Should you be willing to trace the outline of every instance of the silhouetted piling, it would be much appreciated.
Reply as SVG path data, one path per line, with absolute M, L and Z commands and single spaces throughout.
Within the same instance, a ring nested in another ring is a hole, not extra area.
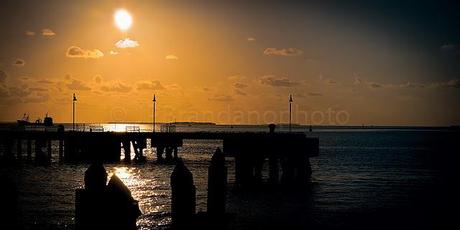
M 269 179 L 270 183 L 275 184 L 277 184 L 279 181 L 279 161 L 277 156 L 270 156 L 269 159 Z
M 187 168 L 184 164 L 182 160 L 178 160 L 174 169 L 171 175 L 171 188 L 172 192 L 171 201 L 171 211 L 172 223 L 173 227 L 182 229 L 192 222 L 193 217 L 195 213 L 196 197 L 196 189 L 193 182 L 193 175 Z
M 141 215 L 137 201 L 133 199 L 129 190 L 116 175 L 112 176 L 107 186 L 107 173 L 101 163 L 93 163 L 85 173 L 85 189 L 76 189 L 76 195 L 75 226 L 77 230 L 84 229 L 119 229 L 126 230 L 137 229 L 136 224 L 136 219 Z
M 222 151 L 218 147 L 212 157 L 208 172 L 208 186 L 207 209 L 209 216 L 222 216 L 225 214 L 226 198 L 227 176 L 227 169 L 225 165 L 225 157 Z
M 32 158 L 32 140 L 28 139 L 27 142 L 27 151 L 26 149 L 27 153 L 27 160 L 31 160 Z
M 20 160 L 22 159 L 22 141 L 21 139 L 17 139 L 17 159 Z
M 157 158 L 157 162 L 160 163 L 164 161 L 163 154 L 165 148 L 163 147 L 165 146 L 157 146 L 156 153 Z

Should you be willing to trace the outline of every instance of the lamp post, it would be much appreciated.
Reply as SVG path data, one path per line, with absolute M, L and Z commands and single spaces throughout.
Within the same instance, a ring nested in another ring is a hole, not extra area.
M 73 104 L 72 117 L 73 131 L 75 131 L 75 107 L 77 100 L 75 93 L 73 95 L 72 106 Z
M 153 132 L 157 131 L 156 130 L 156 98 L 155 93 L 152 102 L 153 100 Z
M 292 107 L 291 109 L 293 100 L 292 95 L 292 94 L 290 94 L 289 101 L 289 132 L 291 132 L 292 115 Z

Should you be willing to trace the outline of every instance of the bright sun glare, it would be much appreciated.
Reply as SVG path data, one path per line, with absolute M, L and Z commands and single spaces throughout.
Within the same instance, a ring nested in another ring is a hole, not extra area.
M 118 28 L 123 31 L 125 31 L 129 29 L 131 27 L 132 23 L 132 18 L 128 11 L 124 9 L 120 9 L 115 12 L 114 17 L 115 23 Z

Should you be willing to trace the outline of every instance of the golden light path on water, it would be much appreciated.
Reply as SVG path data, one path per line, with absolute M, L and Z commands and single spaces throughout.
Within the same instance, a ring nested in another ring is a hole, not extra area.
M 123 183 L 129 188 L 134 199 L 139 202 L 139 207 L 144 215 L 153 213 L 161 215 L 165 213 L 169 212 L 169 207 L 159 200 L 169 196 L 169 191 L 164 188 L 170 186 L 159 180 L 154 177 L 148 178 L 142 178 L 141 168 L 137 167 L 116 166 L 109 169 L 109 179 L 114 174 L 118 176 Z M 147 226 L 153 226 L 154 224 L 158 226 L 168 224 L 169 219 L 164 220 L 166 223 L 159 223 L 149 218 L 138 218 L 138 225 Z

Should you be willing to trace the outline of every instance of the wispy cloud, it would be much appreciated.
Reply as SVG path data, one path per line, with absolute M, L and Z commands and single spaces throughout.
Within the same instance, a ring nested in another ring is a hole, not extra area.
M 26 62 L 22 59 L 18 58 L 18 60 L 17 58 L 13 64 L 14 66 L 18 67 L 22 67 L 24 66 Z
M 170 54 L 171 55 L 168 55 L 164 58 L 167 60 L 178 60 L 178 57 L 174 55 Z
M 248 37 L 247 40 L 249 42 L 253 42 L 257 40 L 253 37 Z
M 8 75 L 5 71 L 1 70 L 0 71 L 0 83 L 4 83 L 8 76 Z
M 113 92 L 126 93 L 131 91 L 132 89 L 132 87 L 128 85 L 121 82 L 116 82 L 114 83 L 109 85 L 105 85 L 101 87 L 101 90 L 104 91 L 109 92 Z
M 303 54 L 303 52 L 301 49 L 295 48 L 266 48 L 264 51 L 264 55 L 271 56 L 299 56 Z
M 229 102 L 234 100 L 234 98 L 232 96 L 228 95 L 215 95 L 212 97 L 208 99 L 212 101 L 225 102 Z
M 286 77 L 280 77 L 272 75 L 266 75 L 261 78 L 260 81 L 261 84 L 267 85 L 275 87 L 291 87 L 295 86 L 300 85 L 300 83 L 289 79 Z
M 139 42 L 134 40 L 132 40 L 129 38 L 125 38 L 125 39 L 117 41 L 115 44 L 116 47 L 119 48 L 123 49 L 126 48 L 134 48 L 140 46 Z
M 43 28 L 41 32 L 43 36 L 48 37 L 52 37 L 56 35 L 56 33 L 52 30 L 48 28 Z
M 249 86 L 243 83 L 237 82 L 233 84 L 234 87 L 240 89 L 246 88 Z
M 164 90 L 165 88 L 159 81 L 155 80 L 153 81 L 146 81 L 138 82 L 137 85 L 137 89 L 140 90 Z
M 79 80 L 75 79 L 73 79 L 70 83 L 66 84 L 67 88 L 71 90 L 76 90 L 87 91 L 92 89 L 83 82 Z
M 101 58 L 105 55 L 99 49 L 87 50 L 81 48 L 77 46 L 72 46 L 67 49 L 66 56 L 70 58 L 89 58 L 96 59 Z
M 36 33 L 33 31 L 26 31 L 23 33 L 27 36 L 35 36 Z

